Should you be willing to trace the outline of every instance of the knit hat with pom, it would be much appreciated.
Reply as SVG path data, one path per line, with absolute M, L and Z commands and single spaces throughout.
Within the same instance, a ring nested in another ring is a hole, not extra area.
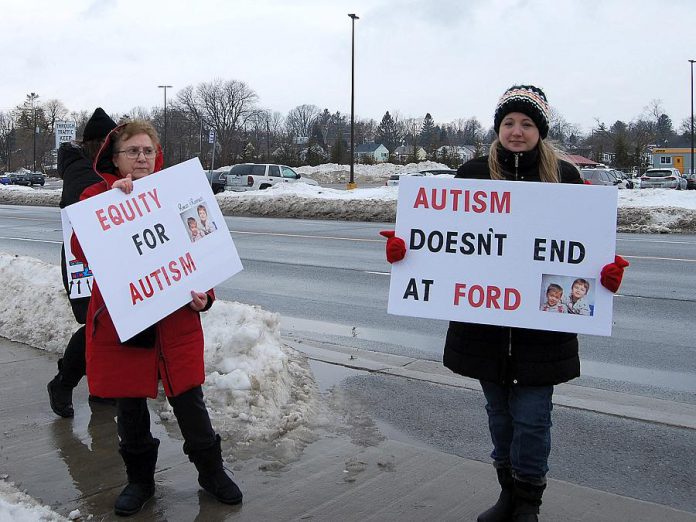
M 512 112 L 519 112 L 524 114 L 533 120 L 538 129 L 542 139 L 548 135 L 549 125 L 549 108 L 546 96 L 541 89 L 530 85 L 515 85 L 505 91 L 498 103 L 494 117 L 494 128 L 496 133 L 498 133 L 503 118 L 508 114 Z

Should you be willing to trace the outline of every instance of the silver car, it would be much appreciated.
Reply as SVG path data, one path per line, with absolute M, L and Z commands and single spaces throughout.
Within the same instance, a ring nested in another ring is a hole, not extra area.
M 678 169 L 674 168 L 649 168 L 640 179 L 640 188 L 664 188 L 680 190 L 687 190 L 687 180 L 683 177 Z
M 584 168 L 580 170 L 581 177 L 586 184 L 595 185 L 616 186 L 620 189 L 628 188 L 626 182 L 622 179 L 618 178 L 614 170 L 610 169 L 592 168 Z

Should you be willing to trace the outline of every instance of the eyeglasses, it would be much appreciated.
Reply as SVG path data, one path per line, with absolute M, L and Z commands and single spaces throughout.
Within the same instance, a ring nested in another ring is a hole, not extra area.
M 151 147 L 130 147 L 123 150 L 116 151 L 116 153 L 121 153 L 125 154 L 127 158 L 132 159 L 137 159 L 141 153 L 148 159 L 154 158 L 156 154 L 155 148 Z

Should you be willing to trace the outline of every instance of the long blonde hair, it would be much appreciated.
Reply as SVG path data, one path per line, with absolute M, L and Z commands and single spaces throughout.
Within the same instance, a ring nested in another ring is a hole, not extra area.
M 556 183 L 561 181 L 560 168 L 561 155 L 551 144 L 540 138 L 538 143 L 539 161 L 539 175 L 542 182 L 549 182 Z M 489 151 L 488 165 L 491 179 L 498 180 L 505 179 L 498 158 L 498 150 L 500 143 L 497 137 L 491 145 Z

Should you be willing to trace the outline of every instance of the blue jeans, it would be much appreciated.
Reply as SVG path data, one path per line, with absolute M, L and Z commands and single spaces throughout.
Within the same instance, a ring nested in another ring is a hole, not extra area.
M 511 467 L 513 476 L 522 481 L 540 485 L 545 483 L 545 476 L 548 471 L 548 459 L 551 443 L 550 429 L 552 425 L 551 418 L 553 386 L 506 386 L 480 380 L 487 402 L 486 407 L 489 423 L 489 428 L 494 448 L 491 454 L 496 468 Z

